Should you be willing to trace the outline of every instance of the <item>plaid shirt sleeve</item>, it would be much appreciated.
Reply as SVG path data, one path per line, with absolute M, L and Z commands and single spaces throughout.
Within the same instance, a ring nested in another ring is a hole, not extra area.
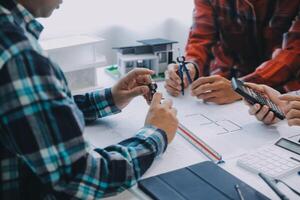
M 69 93 L 66 85 L 59 75 L 58 71 L 48 59 L 34 51 L 26 50 L 15 56 L 6 63 L 0 71 L 0 125 L 1 129 L 0 144 L 24 163 L 39 179 L 45 188 L 60 199 L 76 198 L 81 199 L 90 199 L 99 198 L 119 192 L 133 185 L 150 166 L 155 158 L 165 151 L 167 144 L 166 136 L 163 131 L 154 127 L 145 127 L 139 130 L 136 136 L 119 143 L 103 149 L 95 149 L 99 156 L 94 156 L 90 148 L 83 138 L 84 120 L 82 113 Z M 83 95 L 76 101 L 87 119 L 102 117 L 119 110 L 114 107 L 110 90 Z M 9 174 L 9 166 L 4 169 Z M 33 188 L 32 193 L 38 192 Z
M 272 59 L 264 63 L 259 67 L 252 73 L 242 78 L 246 81 L 265 84 L 276 87 L 282 85 L 284 85 L 285 81 L 290 79 L 291 76 L 299 80 L 300 76 L 300 16 L 300 6 L 299 8 L 298 15 L 295 19 L 293 23 L 288 32 L 284 34 L 282 48 L 280 52 Z M 297 87 L 293 88 L 293 81 L 291 84 L 286 86 L 285 90 L 288 91 L 294 90 L 300 86 L 298 82 Z
M 121 111 L 114 103 L 111 91 L 111 89 L 107 89 L 103 90 L 89 93 L 87 93 L 84 95 L 76 95 L 74 96 L 74 100 L 81 111 L 83 112 L 85 121 L 88 122 L 96 120 L 96 119 L 104 117 L 109 115 L 118 113 Z
M 197 65 L 199 70 L 199 76 L 205 75 L 204 68 L 209 65 L 210 60 L 211 48 L 217 40 L 217 28 L 214 17 L 214 11 L 209 0 L 195 0 L 195 8 L 193 12 L 193 23 L 189 33 L 189 35 L 186 47 L 186 57 L 188 61 L 193 63 Z

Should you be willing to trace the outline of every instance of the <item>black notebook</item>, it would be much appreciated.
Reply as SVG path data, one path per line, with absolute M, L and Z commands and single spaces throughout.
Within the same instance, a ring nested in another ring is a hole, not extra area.
M 245 200 L 265 200 L 270 199 L 265 196 L 239 179 L 224 170 L 212 162 L 208 161 L 166 173 L 156 176 L 144 179 L 138 182 L 138 187 L 148 195 L 156 200 L 199 200 L 197 199 L 214 200 L 239 200 L 240 198 L 234 186 L 238 185 Z

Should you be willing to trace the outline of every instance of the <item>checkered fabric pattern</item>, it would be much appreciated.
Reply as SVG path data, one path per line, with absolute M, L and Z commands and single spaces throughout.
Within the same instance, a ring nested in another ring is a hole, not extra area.
M 0 0 L 0 7 L 0 199 L 86 199 L 96 199 L 114 194 L 132 186 L 145 172 L 150 166 L 156 157 L 162 154 L 167 146 L 167 139 L 164 131 L 154 127 L 146 126 L 140 129 L 133 137 L 114 145 L 101 149 L 94 149 L 83 139 L 83 132 L 86 121 L 90 121 L 116 113 L 121 111 L 115 106 L 110 88 L 104 90 L 76 96 L 72 96 L 63 73 L 57 65 L 48 58 L 39 45 L 37 40 L 41 31 L 42 27 L 26 9 L 12 0 Z

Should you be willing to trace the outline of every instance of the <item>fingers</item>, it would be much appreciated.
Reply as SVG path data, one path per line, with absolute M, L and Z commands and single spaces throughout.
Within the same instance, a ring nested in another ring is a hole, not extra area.
M 193 96 L 198 96 L 204 93 L 207 93 L 209 91 L 214 91 L 218 90 L 222 87 L 222 83 L 220 82 L 217 82 L 213 83 L 207 83 L 199 86 L 199 87 L 192 89 L 191 94 Z
M 138 86 L 136 87 L 135 87 L 132 89 L 128 91 L 128 96 L 129 98 L 133 98 L 140 95 L 147 95 L 145 94 L 149 93 L 149 89 L 148 86 Z
M 243 84 L 245 84 L 245 85 L 255 90 L 263 93 L 264 91 L 264 86 L 262 85 L 251 83 L 247 82 Z
M 281 100 L 288 101 L 287 105 L 283 109 L 286 116 L 287 121 L 289 126 L 296 126 L 294 125 L 300 126 L 300 98 L 299 96 L 287 95 L 284 95 L 280 96 L 280 98 Z
M 140 76 L 136 78 L 136 83 L 140 85 L 150 84 L 151 82 L 151 77 L 148 75 L 143 75 L 145 76 Z
M 170 64 L 168 67 L 168 71 L 166 73 L 166 77 L 165 84 L 164 86 L 169 94 L 176 97 L 180 95 L 181 87 L 181 80 L 177 73 L 178 69 L 178 65 L 176 64 Z
M 126 80 L 124 81 L 129 81 L 134 80 L 139 78 L 139 76 L 143 76 L 148 75 L 148 76 L 154 74 L 154 71 L 144 68 L 135 68 L 135 69 L 131 71 L 126 75 L 124 79 Z
M 168 71 L 167 71 L 169 78 L 170 79 L 178 83 L 179 85 L 181 82 L 180 78 L 177 73 L 178 69 L 178 65 L 176 64 L 170 64 L 168 67 Z
M 300 125 L 300 124 L 296 123 L 298 122 L 299 119 L 300 121 L 300 110 L 294 109 L 289 110 L 286 114 L 286 117 L 288 121 L 288 123 L 290 126 L 295 125 Z
M 169 86 L 171 89 L 179 92 L 181 89 L 180 83 L 179 85 L 178 83 L 173 81 L 174 80 L 168 79 L 165 81 L 165 85 Z
M 286 117 L 287 119 L 300 118 L 300 110 L 292 109 L 288 111 L 286 115 Z
M 268 112 L 268 114 L 264 117 L 263 122 L 268 125 L 273 124 L 277 122 L 277 118 L 276 118 L 274 113 L 272 112 Z
M 204 84 L 211 83 L 212 83 L 223 77 L 221 77 L 217 75 L 214 76 L 204 77 L 199 78 L 195 81 L 192 83 L 191 88 L 193 90 L 200 86 Z
M 166 88 L 167 92 L 173 96 L 179 96 L 181 89 L 180 83 L 179 85 L 178 82 L 173 80 L 170 78 L 168 79 L 166 79 L 164 87 Z
M 269 112 L 269 108 L 268 107 L 264 105 L 260 110 L 258 110 L 260 111 L 255 114 L 256 118 L 260 121 L 264 121 L 263 120 L 268 113 Z
M 300 110 L 300 101 L 291 101 L 289 102 L 288 102 L 286 106 L 285 106 L 283 110 L 285 111 L 283 112 L 287 112 L 292 109 Z
M 275 115 L 274 113 L 270 111 L 268 107 L 266 106 L 261 107 L 261 105 L 257 104 L 251 105 L 247 102 L 245 101 L 246 104 L 250 106 L 249 113 L 251 115 L 256 115 L 254 116 L 258 119 L 257 120 L 261 121 L 265 124 L 268 125 L 273 124 L 279 121 L 279 120 Z
M 255 115 L 261 108 L 262 107 L 258 104 L 257 104 L 252 105 L 254 106 L 250 105 L 249 114 L 251 115 Z M 249 105 L 248 101 L 247 104 Z
M 300 119 L 296 118 L 294 119 L 292 119 L 288 120 L 288 125 L 291 126 L 300 126 Z
M 300 103 L 300 96 L 290 95 L 286 95 L 288 94 L 279 96 L 279 99 L 285 101 L 299 101 Z
M 208 92 L 202 93 L 198 95 L 197 96 L 198 99 L 201 99 L 205 101 L 209 101 L 209 99 L 219 97 L 220 95 L 220 91 L 211 91 L 213 92 Z
M 161 103 L 162 98 L 162 94 L 158 92 L 156 92 L 153 96 L 150 106 L 153 107 L 151 106 L 155 106 Z
M 175 97 L 179 96 L 180 95 L 180 91 L 169 86 L 170 85 L 165 84 L 164 86 L 169 94 Z

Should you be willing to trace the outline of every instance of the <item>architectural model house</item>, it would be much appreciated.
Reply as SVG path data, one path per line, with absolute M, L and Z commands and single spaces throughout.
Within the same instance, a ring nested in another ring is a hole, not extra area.
M 112 48 L 118 50 L 117 57 L 117 62 L 119 73 L 123 76 L 133 69 L 139 67 L 147 68 L 156 72 L 156 76 L 163 75 L 166 70 L 168 65 L 173 61 L 173 44 L 178 42 L 164 39 L 157 38 L 159 39 L 140 40 L 136 45 L 120 47 Z
M 96 69 L 98 67 L 104 66 L 106 63 L 106 58 L 103 54 L 99 54 L 97 50 L 101 48 L 105 39 L 94 36 L 86 35 L 70 35 L 72 36 L 67 36 L 55 38 L 51 38 L 40 41 L 42 47 L 48 54 L 50 58 L 54 61 L 59 64 L 65 75 L 68 81 L 68 84 L 71 89 L 73 93 L 79 93 L 83 90 L 90 90 L 95 89 L 99 87 L 97 82 Z

